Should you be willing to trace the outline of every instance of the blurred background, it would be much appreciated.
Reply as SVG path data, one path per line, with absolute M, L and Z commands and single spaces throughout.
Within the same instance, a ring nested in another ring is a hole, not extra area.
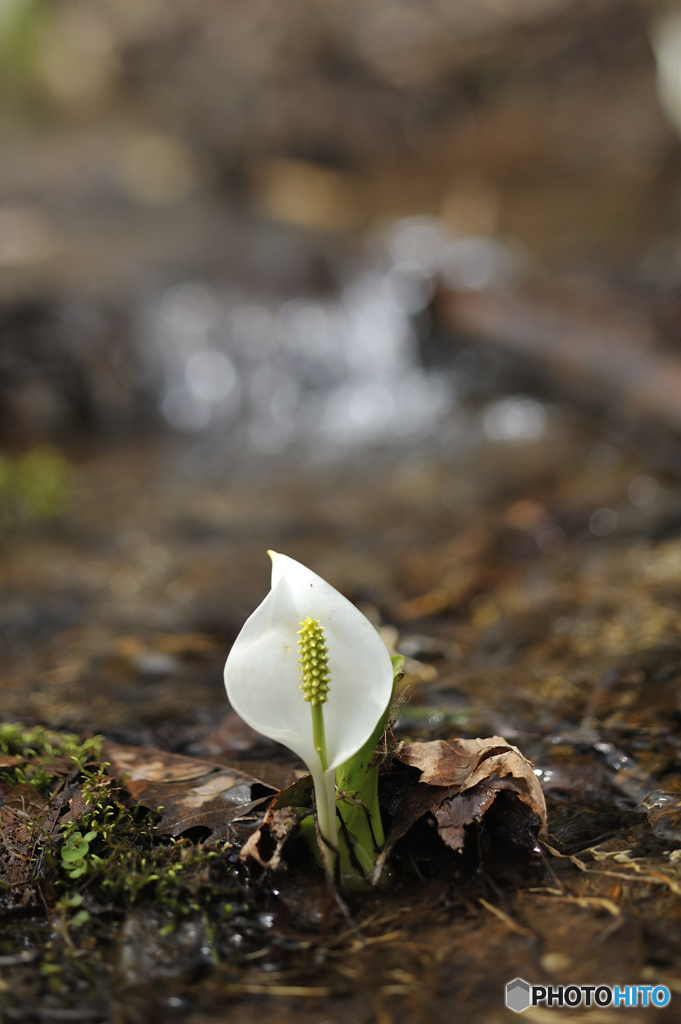
M 597 0 L 583 5 L 556 0 L 429 0 L 416 6 L 401 0 L 255 2 L 198 0 L 2 0 L 0 10 L 0 439 L 18 451 L 47 440 L 71 447 L 165 431 L 195 442 L 190 460 L 199 473 L 221 474 L 235 458 L 280 457 L 292 450 L 323 461 L 368 446 L 426 437 L 450 447 L 462 428 L 450 416 L 467 401 L 516 390 L 550 393 L 646 416 L 677 429 L 681 424 L 677 354 L 681 263 L 681 9 L 642 0 Z M 540 432 L 547 410 L 518 404 L 491 411 L 482 432 Z
M 461 690 L 465 659 L 512 664 L 523 642 L 504 640 L 501 588 L 512 583 L 518 611 L 524 571 L 547 573 L 545 585 L 559 604 L 565 564 L 677 536 L 681 528 L 681 7 L 644 0 L 425 0 L 417 5 L 403 0 L 0 0 L 0 513 L 4 542 L 0 624 L 16 686 L 7 690 L 6 712 L 186 748 L 207 735 L 215 712 L 226 709 L 219 668 L 229 642 L 267 588 L 266 547 L 278 547 L 307 562 L 394 631 L 414 622 L 413 657 L 446 634 L 446 664 L 413 676 L 428 684 L 440 672 Z M 167 681 L 162 695 L 139 681 Z M 229 754 L 229 739 L 214 742 L 213 752 Z

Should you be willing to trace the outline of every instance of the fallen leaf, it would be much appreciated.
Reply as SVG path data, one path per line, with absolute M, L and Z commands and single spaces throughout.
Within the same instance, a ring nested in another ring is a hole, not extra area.
M 514 780 L 513 789 L 521 800 L 538 815 L 544 832 L 547 826 L 545 799 L 540 785 L 531 765 L 518 748 L 508 743 L 503 737 L 495 736 L 484 739 L 455 739 L 450 742 L 442 740 L 406 744 L 394 755 L 407 764 L 422 770 L 420 784 L 457 786 L 462 793 L 495 775 L 497 780 L 510 776 Z M 496 782 L 492 788 L 499 788 Z
M 254 862 L 271 871 L 277 870 L 281 865 L 282 849 L 287 840 L 299 830 L 301 817 L 294 807 L 285 807 L 277 809 L 271 805 L 260 827 L 250 836 L 240 853 L 240 859 L 246 862 Z
M 74 772 L 74 763 L 73 759 L 66 757 L 53 756 L 31 757 L 24 757 L 20 755 L 2 755 L 0 759 L 0 769 L 4 769 L 27 765 L 33 770 L 37 768 L 44 768 L 51 776 L 66 776 Z
M 305 772 L 279 793 L 275 797 L 272 804 L 273 808 L 296 807 L 312 807 L 312 801 L 313 783 L 310 773 Z
M 126 774 L 128 782 L 144 781 L 155 782 L 180 782 L 198 778 L 219 767 L 215 764 L 154 749 L 123 745 L 110 742 L 105 744 L 103 751 L 105 758 L 110 761 L 118 775 Z
M 416 742 L 404 745 L 396 754 L 400 761 L 422 770 L 420 782 L 435 786 L 461 785 L 471 772 L 471 757 L 445 740 L 435 740 L 427 742 Z
M 24 763 L 24 759 L 17 755 L 4 755 L 0 757 L 0 769 L 3 769 L 15 767 Z
M 209 829 L 209 843 L 232 837 L 231 823 L 253 812 L 276 793 L 274 788 L 246 773 L 211 762 L 168 753 L 154 749 L 107 743 L 104 747 L 104 756 L 110 763 L 109 772 L 117 778 L 130 794 L 131 800 L 153 811 L 159 811 L 158 831 L 176 837 L 194 828 Z
M 480 821 L 495 799 L 496 792 L 485 786 L 477 786 L 465 793 L 446 797 L 439 806 L 433 812 L 438 825 L 438 832 L 447 845 L 457 851 L 463 849 L 465 837 L 465 826 L 475 821 Z
M 376 884 L 395 845 L 421 817 L 430 812 L 434 815 L 440 836 L 451 849 L 460 852 L 464 846 L 467 826 L 482 821 L 501 791 L 510 792 L 531 810 L 536 817 L 514 814 L 504 820 L 504 836 L 522 848 L 535 849 L 536 821 L 546 831 L 546 808 L 543 793 L 529 761 L 502 737 L 496 736 L 484 739 L 418 742 L 403 745 L 394 756 L 402 762 L 421 771 L 420 780 L 407 789 L 398 807 L 384 847 L 376 863 L 372 881 Z
M 65 777 L 70 775 L 74 772 L 75 768 L 74 760 L 70 757 L 50 756 L 31 758 L 30 762 L 31 768 L 43 768 L 52 776 Z
M 274 797 L 259 828 L 249 837 L 240 854 L 240 859 L 246 862 L 254 862 L 269 870 L 276 870 L 281 864 L 281 852 L 286 841 L 298 831 L 301 819 L 300 808 L 311 808 L 313 784 L 311 775 L 306 773 L 283 790 Z

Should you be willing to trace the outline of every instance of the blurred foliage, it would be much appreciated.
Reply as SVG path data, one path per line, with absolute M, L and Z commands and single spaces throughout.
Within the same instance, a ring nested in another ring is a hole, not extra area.
M 24 99 L 27 94 L 32 94 L 36 81 L 36 54 L 40 38 L 50 14 L 50 5 L 44 0 L 6 0 L 0 7 L 0 72 L 7 93 L 17 99 Z
M 101 758 L 101 737 L 93 737 L 81 742 L 75 734 L 50 730 L 42 726 L 27 727 L 19 723 L 7 722 L 0 724 L 0 755 L 19 756 L 27 761 L 42 757 L 64 757 L 72 759 L 75 767 L 81 768 L 88 760 Z M 10 776 L 13 784 L 32 781 L 24 774 Z
M 0 525 L 6 527 L 53 520 L 59 516 L 65 508 L 71 491 L 72 471 L 70 464 L 58 451 L 49 447 L 38 447 L 14 458 L 0 455 Z

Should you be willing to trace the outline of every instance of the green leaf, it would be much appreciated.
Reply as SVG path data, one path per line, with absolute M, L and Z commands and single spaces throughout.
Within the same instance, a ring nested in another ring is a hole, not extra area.
M 73 862 L 82 860 L 88 851 L 87 845 L 78 844 L 66 846 L 62 849 L 61 855 L 63 862 Z
M 403 666 L 405 661 L 405 657 L 401 655 L 394 655 L 396 656 L 391 656 L 391 660 L 393 668 L 393 681 L 395 681 L 402 673 Z

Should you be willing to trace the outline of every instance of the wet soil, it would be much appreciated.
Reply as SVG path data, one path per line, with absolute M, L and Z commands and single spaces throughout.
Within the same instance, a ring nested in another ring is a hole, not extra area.
M 192 472 L 192 451 L 162 440 L 80 458 L 70 509 L 55 525 L 8 532 L 3 541 L 0 580 L 3 717 L 211 760 L 243 770 L 279 788 L 301 767 L 286 751 L 259 740 L 230 715 L 221 676 L 225 655 L 244 619 L 268 591 L 267 547 L 281 550 L 310 566 L 359 604 L 408 659 L 396 734 L 402 740 L 503 735 L 532 759 L 549 805 L 549 831 L 541 858 L 528 862 L 493 844 L 493 858 L 450 853 L 427 826 L 404 848 L 394 889 L 350 900 L 351 921 L 337 909 L 304 857 L 268 881 L 236 867 L 236 849 L 224 852 L 224 886 L 233 910 L 227 923 L 209 908 L 171 921 L 151 900 L 124 914 L 109 906 L 88 927 L 65 934 L 62 915 L 40 902 L 5 901 L 0 952 L 4 1013 L 8 1021 L 216 1022 L 356 1020 L 360 1024 L 515 1019 L 504 1007 L 504 985 L 518 975 L 534 984 L 667 984 L 674 995 L 666 1010 L 628 1010 L 631 1020 L 672 1021 L 681 988 L 681 750 L 679 742 L 681 658 L 681 487 L 671 474 L 653 481 L 641 457 L 616 450 L 599 427 L 557 414 L 548 433 L 533 442 L 481 442 L 476 450 L 378 452 L 350 465 L 235 466 L 228 478 L 208 484 Z M 526 1010 L 531 1021 L 616 1021 L 618 1010 Z

